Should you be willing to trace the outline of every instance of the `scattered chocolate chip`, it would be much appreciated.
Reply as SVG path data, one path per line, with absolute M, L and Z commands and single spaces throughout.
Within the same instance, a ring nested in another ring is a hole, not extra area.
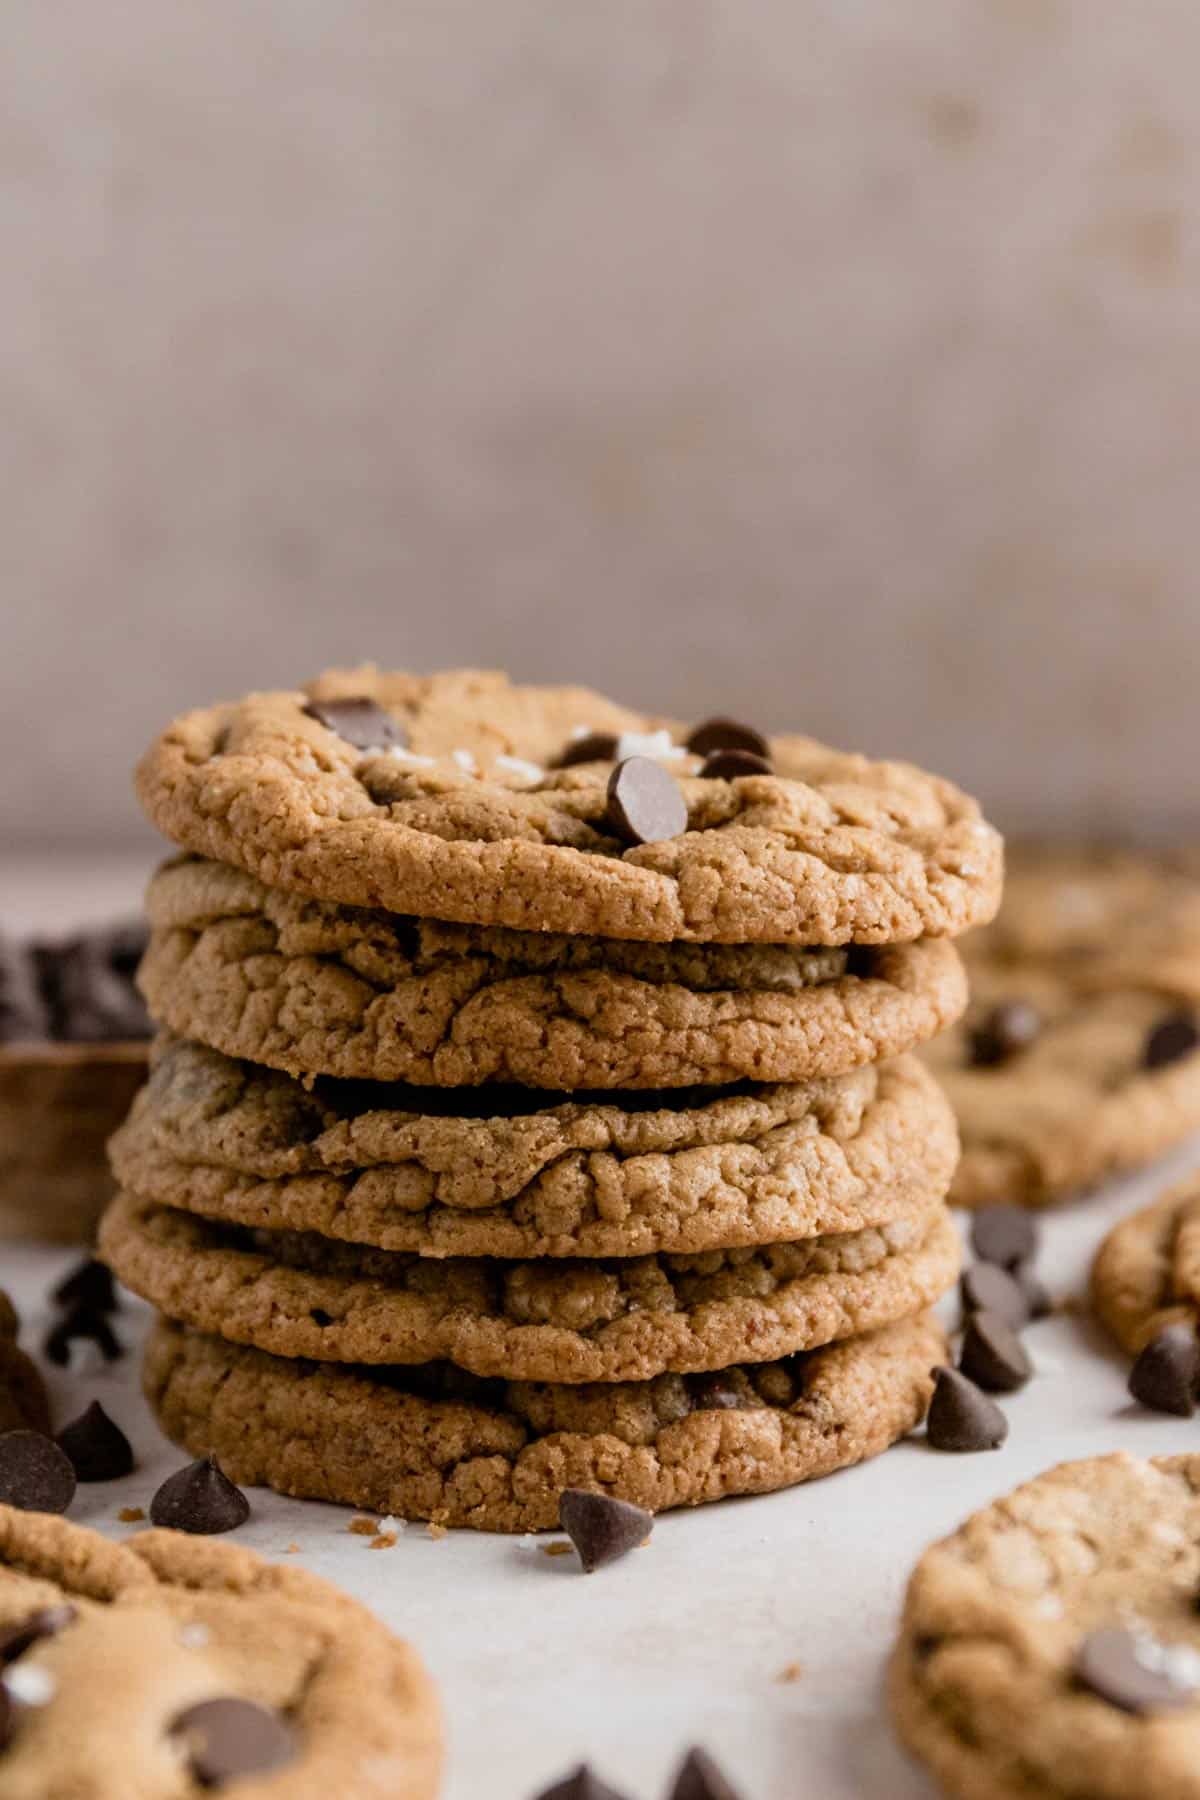
M 164 1481 L 152 1499 L 150 1513 L 153 1525 L 201 1535 L 215 1535 L 237 1528 L 249 1518 L 250 1508 L 245 1496 L 222 1472 L 215 1458 L 211 1456 L 191 1463 Z
M 132 1472 L 134 1465 L 133 1450 L 127 1438 L 98 1402 L 93 1402 L 84 1413 L 67 1425 L 58 1435 L 57 1442 L 69 1457 L 79 1482 L 101 1482 L 118 1479 Z
M 927 1442 L 936 1450 L 967 1453 L 998 1448 L 1008 1436 L 1008 1423 L 999 1407 L 959 1371 L 943 1367 L 934 1371 L 935 1387 L 927 1418 Z
M 61 1603 L 36 1610 L 21 1622 L 0 1630 L 0 1668 L 5 1668 L 20 1658 L 34 1644 L 42 1639 L 54 1636 L 74 1622 L 78 1615 L 76 1607 L 68 1603 Z
M 700 778 L 732 780 L 740 777 L 758 774 L 771 774 L 772 766 L 766 758 L 745 750 L 729 749 L 714 751 L 707 757 L 699 771 Z
M 967 1313 L 990 1312 L 1001 1317 L 1011 1329 L 1019 1329 L 1030 1317 L 1029 1299 L 1024 1288 L 1016 1277 L 996 1264 L 981 1262 L 965 1270 L 959 1283 L 963 1307 Z
M 1144 1346 L 1134 1363 L 1128 1383 L 1128 1391 L 1135 1400 L 1153 1411 L 1190 1418 L 1195 1413 L 1195 1395 L 1200 1376 L 1200 1347 L 1193 1327 L 1186 1322 L 1178 1321 L 1166 1327 Z
M 221 1697 L 194 1704 L 175 1716 L 168 1727 L 169 1735 L 183 1742 L 192 1778 L 204 1788 L 219 1788 L 242 1777 L 270 1772 L 292 1761 L 297 1753 L 296 1737 L 291 1727 L 278 1713 L 250 1701 L 232 1697 Z
M 623 1796 L 595 1776 L 586 1764 L 581 1764 L 574 1772 L 538 1795 L 536 1800 L 624 1800 Z
M 1172 1651 L 1147 1635 L 1115 1626 L 1091 1631 L 1079 1645 L 1074 1664 L 1075 1675 L 1082 1684 L 1114 1706 L 1133 1714 L 1149 1714 L 1193 1704 L 1198 1690 L 1195 1681 L 1178 1676 L 1178 1664 L 1172 1667 Z M 1195 1658 L 1189 1648 L 1185 1653 L 1190 1660 Z
M 658 763 L 646 757 L 634 756 L 616 765 L 608 781 L 606 817 L 614 832 L 631 846 L 673 839 L 685 830 L 688 822 L 687 807 L 681 790 L 671 775 Z
M 52 1292 L 54 1304 L 64 1308 L 80 1308 L 93 1313 L 107 1314 L 119 1309 L 112 1271 L 96 1258 L 87 1258 L 73 1268 Z
M 743 1404 L 742 1396 L 723 1371 L 714 1371 L 689 1375 L 684 1378 L 686 1390 L 693 1410 L 719 1410 L 740 1408 Z
M 969 1034 L 970 1061 L 976 1067 L 991 1067 L 1001 1065 L 1031 1045 L 1041 1030 L 1041 1020 L 1035 1009 L 1025 1001 L 1015 1000 L 994 1006 Z
M 703 1748 L 695 1747 L 687 1752 L 670 1791 L 669 1800 L 741 1800 L 738 1792 L 723 1774 L 712 1757 Z
M 996 1205 L 982 1209 L 973 1216 L 970 1236 L 972 1249 L 984 1261 L 996 1264 L 1011 1271 L 1030 1262 L 1036 1254 L 1038 1238 L 1037 1227 L 1028 1212 L 1015 1205 Z
M 960 1370 L 980 1388 L 993 1393 L 1017 1391 L 1033 1376 L 1034 1366 L 1019 1337 L 998 1313 L 982 1311 L 972 1315 L 967 1323 L 959 1360 Z
M 352 697 L 343 699 L 309 702 L 303 709 L 307 715 L 315 719 L 361 752 L 408 745 L 408 733 L 400 724 L 368 697 Z
M 76 1477 L 68 1457 L 51 1438 L 30 1430 L 19 1430 L 0 1435 L 0 1502 L 25 1510 L 64 1514 L 76 1492 Z
M 96 1343 L 106 1362 L 116 1361 L 123 1353 L 122 1347 L 105 1316 L 85 1306 L 76 1306 L 48 1332 L 43 1345 L 44 1355 L 57 1366 L 66 1367 L 70 1361 L 70 1345 L 76 1341 L 91 1341 Z
M 646 1541 L 653 1529 L 654 1515 L 638 1506 L 600 1494 L 578 1489 L 566 1489 L 560 1497 L 559 1521 L 577 1550 L 584 1573 L 588 1573 L 617 1560 Z
M 618 740 L 614 733 L 589 732 L 585 735 L 568 741 L 551 766 L 562 769 L 588 762 L 613 760 L 617 752 Z
M 769 741 L 754 728 L 727 717 L 717 716 L 704 721 L 693 729 L 686 740 L 686 748 L 695 755 L 707 756 L 713 752 L 729 750 L 744 751 L 768 761 L 770 757 Z
M 1155 1025 L 1149 1033 L 1143 1050 L 1142 1065 L 1145 1070 L 1154 1070 L 1171 1064 L 1194 1052 L 1200 1044 L 1200 1028 L 1192 1012 L 1181 1009 L 1166 1016 Z

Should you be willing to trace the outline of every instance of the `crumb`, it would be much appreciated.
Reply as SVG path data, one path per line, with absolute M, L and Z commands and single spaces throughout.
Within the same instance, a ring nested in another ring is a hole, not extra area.
M 134 1523 L 142 1521 L 146 1518 L 145 1510 L 140 1507 L 125 1507 L 119 1511 L 117 1517 L 120 1522 L 127 1523 Z
M 774 1678 L 780 1683 L 793 1683 L 800 1680 L 804 1673 L 803 1665 L 798 1661 L 787 1664 Z
M 447 1528 L 443 1525 L 435 1521 L 429 1521 L 427 1528 L 427 1533 L 430 1538 L 436 1541 L 444 1538 L 447 1534 Z
M 284 1554 L 289 1555 L 298 1554 L 301 1548 L 297 1542 L 293 1541 L 284 1547 Z
M 352 1534 L 369 1537 L 373 1537 L 379 1531 L 379 1526 L 376 1520 L 363 1516 L 357 1516 L 348 1523 L 347 1530 Z
M 550 1556 L 559 1556 L 571 1553 L 573 1546 L 565 1540 L 555 1540 L 539 1546 L 543 1554 Z
M 397 1539 L 397 1533 L 390 1531 L 381 1531 L 369 1541 L 367 1548 L 374 1550 L 388 1549 L 395 1546 Z

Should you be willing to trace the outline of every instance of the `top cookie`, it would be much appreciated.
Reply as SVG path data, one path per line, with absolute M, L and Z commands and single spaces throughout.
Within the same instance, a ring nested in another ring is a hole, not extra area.
M 686 730 L 625 709 L 586 689 L 515 687 L 501 674 L 454 671 L 425 677 L 367 669 L 326 673 L 301 692 L 264 693 L 182 716 L 153 745 L 137 771 L 138 794 L 155 825 L 189 850 L 248 869 L 266 883 L 340 902 L 469 923 L 643 940 L 825 944 L 903 942 L 958 933 L 994 915 L 1002 878 L 1002 844 L 973 801 L 948 782 L 901 763 L 872 762 L 793 735 L 770 743 L 770 772 L 754 771 L 755 757 L 721 761 L 732 773 L 702 775 L 706 757 L 685 748 Z M 677 782 L 683 806 L 671 792 L 607 795 L 615 763 L 645 758 Z

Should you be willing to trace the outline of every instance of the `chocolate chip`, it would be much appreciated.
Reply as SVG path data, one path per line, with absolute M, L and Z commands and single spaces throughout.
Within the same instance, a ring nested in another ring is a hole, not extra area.
M 589 731 L 586 735 L 569 740 L 550 766 L 563 769 L 583 763 L 613 760 L 617 752 L 618 740 L 615 734 Z
M 567 1777 L 544 1790 L 537 1796 L 537 1800 L 624 1800 L 623 1796 L 595 1776 L 586 1764 L 582 1764 Z
M 215 1535 L 237 1528 L 249 1518 L 250 1508 L 245 1496 L 222 1472 L 215 1458 L 211 1456 L 194 1462 L 175 1473 L 162 1484 L 151 1501 L 150 1516 L 154 1525 L 201 1535 Z
M 122 1346 L 104 1315 L 84 1306 L 76 1306 L 49 1331 L 42 1346 L 46 1357 L 57 1366 L 66 1367 L 70 1361 L 70 1345 L 76 1341 L 91 1341 L 97 1344 L 106 1362 L 113 1362 L 123 1354 Z
M 715 751 L 708 756 L 699 771 L 700 778 L 732 780 L 740 777 L 758 774 L 771 774 L 772 766 L 766 758 L 745 750 L 729 749 Z
M 1129 1378 L 1128 1391 L 1135 1400 L 1153 1411 L 1190 1418 L 1195 1410 L 1195 1394 L 1200 1375 L 1200 1346 L 1192 1325 L 1179 1321 L 1166 1327 L 1145 1345 L 1136 1359 Z
M 963 1271 L 960 1283 L 962 1303 L 967 1313 L 990 1312 L 999 1316 L 1013 1329 L 1019 1329 L 1030 1318 L 1030 1304 L 1025 1290 L 1016 1277 L 996 1264 L 981 1262 Z
M 33 951 L 43 991 L 51 1012 L 51 1034 L 62 1041 L 91 1043 L 138 1040 L 149 1038 L 153 1028 L 144 1003 L 133 982 L 147 939 L 146 928 L 137 922 L 93 930 L 60 943 L 36 944 Z
M 96 1258 L 87 1258 L 73 1268 L 52 1292 L 52 1299 L 56 1305 L 66 1308 L 80 1307 L 89 1312 L 107 1314 L 119 1309 L 112 1271 Z
M 560 1497 L 559 1522 L 575 1546 L 585 1574 L 617 1560 L 646 1541 L 653 1528 L 653 1515 L 638 1506 L 586 1490 L 566 1489 Z
M 76 1477 L 68 1457 L 51 1438 L 31 1430 L 19 1430 L 0 1435 L 0 1502 L 23 1510 L 64 1513 L 70 1505 L 76 1490 Z
M 1143 1050 L 1142 1065 L 1145 1070 L 1154 1070 L 1171 1064 L 1194 1052 L 1200 1044 L 1200 1029 L 1193 1014 L 1186 1010 L 1180 1009 L 1166 1016 L 1155 1025 L 1148 1035 Z
M 631 845 L 646 844 L 674 838 L 685 830 L 688 822 L 687 807 L 680 787 L 660 764 L 646 757 L 634 756 L 616 765 L 608 781 L 606 817 L 615 834 Z
M 37 1609 L 21 1622 L 0 1630 L 0 1668 L 7 1667 L 21 1657 L 34 1644 L 42 1639 L 54 1636 L 74 1622 L 78 1615 L 76 1607 L 68 1602 Z
M 989 1067 L 1001 1065 L 1028 1047 L 1037 1037 L 1041 1028 L 1041 1020 L 1035 1009 L 1025 1001 L 1016 1000 L 994 1006 L 969 1034 L 970 1061 L 974 1066 Z
M 724 716 L 717 716 L 706 720 L 693 729 L 686 740 L 686 748 L 694 754 L 708 756 L 711 752 L 730 750 L 744 751 L 769 761 L 770 749 L 768 740 L 754 728 Z
M 93 1402 L 84 1413 L 66 1426 L 58 1435 L 57 1441 L 70 1460 L 79 1482 L 100 1482 L 118 1479 L 132 1472 L 134 1465 L 133 1450 L 127 1438 L 98 1402 Z
M 169 1735 L 183 1742 L 192 1779 L 205 1788 L 219 1788 L 244 1776 L 267 1773 L 292 1761 L 298 1752 L 295 1734 L 289 1724 L 276 1712 L 249 1701 L 233 1697 L 221 1697 L 194 1704 L 175 1716 L 168 1727 Z
M 982 1311 L 971 1315 L 966 1326 L 959 1361 L 960 1370 L 985 1392 L 1000 1393 L 1013 1392 L 1025 1385 L 1034 1373 L 1034 1366 L 1018 1335 L 997 1312 Z
M 670 1791 L 669 1800 L 741 1800 L 738 1792 L 720 1770 L 712 1757 L 703 1748 L 695 1747 L 687 1752 Z
M 686 1390 L 693 1410 L 714 1410 L 737 1409 L 743 1406 L 742 1395 L 721 1370 L 689 1375 L 684 1378 Z
M 998 1448 L 1008 1436 L 1008 1423 L 999 1407 L 959 1371 L 943 1367 L 934 1371 L 935 1386 L 927 1417 L 927 1440 L 932 1449 L 966 1453 Z
M 1112 1705 L 1132 1714 L 1150 1714 L 1192 1704 L 1197 1694 L 1196 1684 L 1171 1671 L 1171 1651 L 1147 1635 L 1118 1627 L 1106 1627 L 1091 1632 L 1081 1641 L 1073 1667 L 1078 1681 Z
M 368 697 L 352 697 L 337 700 L 311 701 L 303 709 L 307 715 L 315 719 L 352 746 L 364 752 L 396 746 L 405 747 L 408 742 L 408 733 L 400 724 Z
M 983 1209 L 974 1215 L 970 1234 L 972 1250 L 984 1261 L 996 1264 L 1011 1271 L 1030 1262 L 1036 1253 L 1038 1237 L 1036 1225 L 1030 1215 L 1022 1208 L 1012 1205 L 995 1205 Z

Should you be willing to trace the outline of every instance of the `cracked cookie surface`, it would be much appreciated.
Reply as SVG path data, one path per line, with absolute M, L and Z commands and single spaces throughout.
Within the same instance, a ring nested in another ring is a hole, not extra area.
M 1154 1158 L 1200 1126 L 1200 1052 L 1148 1066 L 1150 1037 L 1165 1020 L 1200 1013 L 1200 883 L 1188 862 L 1113 851 L 1017 851 L 1012 853 L 1001 916 L 962 945 L 972 999 L 966 1018 L 924 1053 L 955 1106 L 964 1148 L 951 1199 L 968 1207 L 1009 1200 L 1037 1207 L 1053 1203 Z M 1031 1043 L 995 1065 L 973 1061 L 972 1036 L 996 1009 L 1016 1002 L 1033 1008 L 1041 1025 Z
M 449 1361 L 478 1375 L 571 1383 L 645 1380 L 667 1370 L 700 1371 L 785 1355 L 892 1322 L 931 1305 L 951 1285 L 959 1266 L 959 1237 L 941 1201 L 872 1229 L 731 1252 L 587 1262 L 501 1262 L 488 1259 L 430 1260 L 326 1240 L 309 1233 L 264 1232 L 220 1225 L 123 1193 L 108 1212 L 101 1228 L 100 1251 L 122 1281 L 174 1319 L 278 1355 L 367 1364 Z
M 1200 1456 L 1139 1459 L 1120 1454 L 1060 1466 L 971 1517 L 957 1532 L 925 1552 L 911 1580 L 889 1682 L 892 1712 L 901 1739 L 934 1773 L 945 1793 L 967 1800 L 1119 1800 L 1142 1794 L 1192 1800 L 1200 1795 L 1200 1694 L 1179 1709 L 1140 1716 L 1104 1699 L 1077 1677 L 1079 1650 L 1088 1633 L 1113 1627 L 1135 1633 L 1153 1657 L 1173 1652 L 1178 1666 L 1200 1668 L 1200 1623 L 1194 1599 L 1200 1572 Z
M 19 1320 L 7 1294 L 0 1290 L 0 1433 L 21 1429 L 33 1429 L 45 1433 L 49 1431 L 49 1410 L 44 1385 L 36 1366 L 20 1349 L 18 1343 Z
M 247 869 L 268 884 L 354 905 L 479 924 L 653 941 L 891 943 L 959 933 L 993 915 L 1003 874 L 1000 839 L 970 798 L 945 781 L 907 765 L 842 754 L 803 737 L 778 738 L 770 745 L 774 773 L 701 780 L 699 756 L 670 757 L 664 764 L 681 784 L 689 822 L 679 837 L 628 848 L 606 820 L 607 761 L 549 768 L 580 731 L 683 736 L 681 728 L 631 712 L 583 688 L 519 688 L 499 674 L 459 671 L 419 676 L 366 669 L 327 672 L 302 692 L 260 693 L 176 719 L 145 756 L 137 774 L 138 795 L 157 828 L 189 851 Z M 377 702 L 408 739 L 399 749 L 364 753 L 309 714 L 305 705 L 354 696 Z
M 15 1707 L 9 1740 L 0 1750 L 0 1790 L 7 1800 L 46 1800 L 47 1796 L 86 1795 L 93 1800 L 180 1800 L 212 1790 L 190 1767 L 186 1738 L 170 1730 L 171 1723 L 193 1707 L 216 1698 L 250 1702 L 281 1722 L 291 1753 L 266 1776 L 247 1775 L 231 1783 L 244 1799 L 317 1800 L 351 1789 L 364 1800 L 431 1800 L 437 1791 L 441 1757 L 439 1712 L 433 1688 L 415 1653 L 342 1591 L 294 1566 L 275 1566 L 242 1548 L 162 1530 L 140 1533 L 119 1544 L 61 1518 L 0 1507 L 0 1633 L 46 1608 L 72 1608 L 58 1629 L 43 1634 L 6 1666 L 36 1701 Z
M 209 861 L 166 865 L 151 882 L 147 903 L 153 930 L 138 981 L 156 1018 L 179 1034 L 286 1072 L 452 1086 L 509 1082 L 558 1090 L 800 1079 L 833 1074 L 910 1049 L 953 1022 L 966 1004 L 965 978 L 954 945 L 938 938 L 900 946 L 808 949 L 771 945 L 658 945 L 455 925 L 338 905 L 266 888 L 257 879 Z
M 115 1174 L 126 1189 L 184 1210 L 245 1226 L 294 1230 L 428 1256 L 621 1257 L 765 1244 L 876 1225 L 946 1192 L 958 1153 L 953 1116 L 931 1075 L 912 1057 L 809 1084 L 565 1097 L 524 1090 L 434 1091 L 325 1081 L 308 1090 L 292 1079 L 186 1041 L 168 1039 L 155 1046 L 150 1080 L 110 1147 Z
M 149 1339 L 143 1375 L 147 1396 L 167 1434 L 189 1449 L 211 1443 L 234 1479 L 297 1496 L 335 1501 L 387 1514 L 485 1530 L 517 1532 L 557 1527 L 559 1496 L 567 1486 L 596 1490 L 656 1511 L 743 1494 L 768 1492 L 821 1476 L 880 1453 L 922 1420 L 932 1385 L 929 1370 L 946 1355 L 942 1329 L 926 1315 L 802 1356 L 694 1378 L 667 1374 L 647 1382 L 581 1387 L 474 1381 L 448 1368 L 379 1370 L 284 1360 L 161 1320 Z
M 1126 1351 L 1135 1356 L 1167 1326 L 1181 1321 L 1200 1328 L 1200 1178 L 1192 1175 L 1153 1204 L 1120 1221 L 1106 1236 L 1092 1264 L 1090 1290 L 1094 1311 Z

